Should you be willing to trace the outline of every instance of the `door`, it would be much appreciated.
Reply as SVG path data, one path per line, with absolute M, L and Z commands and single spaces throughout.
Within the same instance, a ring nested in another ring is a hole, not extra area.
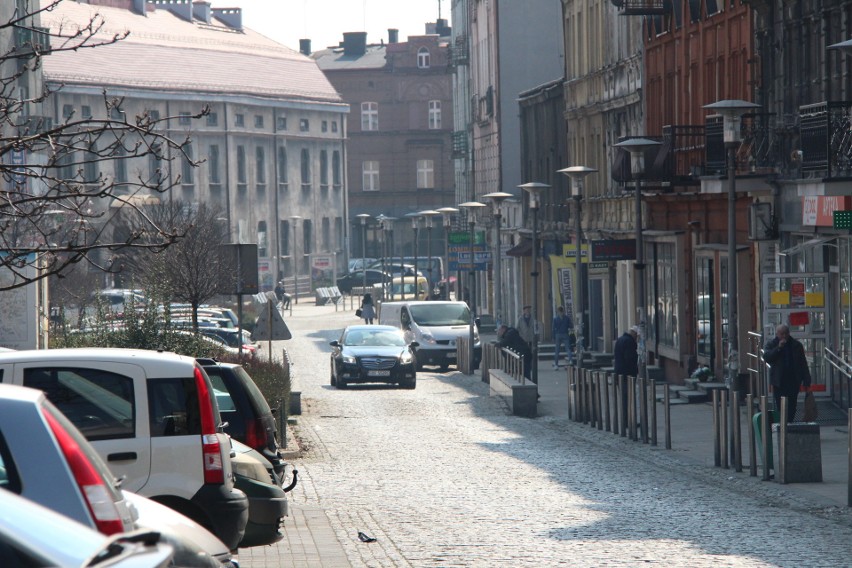
M 763 341 L 767 341 L 775 336 L 775 327 L 782 323 L 789 325 L 791 336 L 802 342 L 809 364 L 813 385 L 817 394 L 824 393 L 830 395 L 830 384 L 824 359 L 824 349 L 833 345 L 836 339 L 832 337 L 828 308 L 833 303 L 829 295 L 829 275 L 825 273 L 769 273 L 763 275 L 762 282 L 763 314 Z

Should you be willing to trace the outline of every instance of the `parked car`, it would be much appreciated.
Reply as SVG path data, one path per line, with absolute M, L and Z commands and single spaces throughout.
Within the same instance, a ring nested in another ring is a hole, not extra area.
M 239 349 L 242 340 L 242 350 L 251 357 L 257 355 L 258 346 L 252 342 L 251 335 L 248 331 L 235 328 L 209 327 L 199 328 L 199 332 L 203 334 L 220 338 L 224 340 L 228 346 Z
M 361 270 L 352 272 L 340 277 L 336 280 L 336 284 L 339 290 L 344 293 L 351 293 L 353 287 L 362 287 L 364 282 L 364 275 L 366 271 L 366 281 L 368 287 L 378 284 L 389 282 L 392 278 L 390 274 L 374 269 L 369 269 L 365 271 Z
M 390 326 L 366 325 L 356 325 L 345 328 L 339 340 L 331 341 L 331 385 L 342 389 L 353 383 L 389 383 L 412 389 L 416 388 L 416 361 L 415 350 L 418 346 L 417 342 L 407 343 L 401 331 Z
M 363 269 L 370 266 L 375 260 L 374 258 L 354 258 L 349 260 L 348 267 L 348 272 L 351 272 Z
M 151 498 L 180 512 L 213 532 L 230 550 L 234 550 L 242 538 L 248 518 L 248 501 L 245 494 L 234 487 L 234 477 L 230 460 L 230 439 L 221 429 L 221 418 L 209 379 L 199 364 L 192 358 L 165 352 L 125 349 L 86 348 L 21 351 L 0 354 L 0 381 L 40 389 L 88 439 L 116 476 L 122 477 L 122 488 Z
M 171 546 L 160 541 L 158 534 L 149 531 L 117 534 L 110 537 L 51 509 L 8 491 L 0 489 L 0 566 L 11 568 L 47 567 L 52 566 L 66 568 L 161 568 L 169 566 L 173 552 Z
M 234 453 L 232 460 L 236 487 L 247 495 L 249 502 L 249 515 L 244 536 L 240 543 L 241 548 L 272 544 L 282 539 L 283 535 L 280 531 L 288 511 L 286 493 L 276 481 L 271 463 L 253 449 L 233 439 Z
M 227 547 L 203 528 L 176 512 L 166 515 L 152 512 L 153 503 L 143 497 L 118 489 L 118 482 L 96 451 L 76 428 L 47 399 L 42 391 L 11 385 L 0 385 L 0 488 L 19 494 L 106 535 L 118 534 L 139 529 L 147 529 L 161 533 L 164 541 L 172 546 L 174 553 L 173 564 L 186 568 L 222 568 L 230 565 L 231 556 Z M 191 533 L 185 529 L 191 526 L 196 527 Z
M 429 296 L 428 282 L 425 277 L 417 277 L 415 283 L 415 277 L 394 277 L 391 283 L 389 292 L 384 296 L 400 300 L 427 300 Z

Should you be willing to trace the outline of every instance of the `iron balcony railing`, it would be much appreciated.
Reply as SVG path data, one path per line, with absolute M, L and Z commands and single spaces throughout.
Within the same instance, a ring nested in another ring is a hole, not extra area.
M 779 152 L 783 144 L 776 125 L 775 115 L 770 113 L 749 113 L 742 116 L 740 124 L 742 141 L 737 150 L 735 162 L 735 172 L 739 175 L 777 173 L 786 168 L 781 158 Z M 723 137 L 723 118 L 719 115 L 714 115 L 707 118 L 705 126 L 706 138 L 705 146 L 704 175 L 727 175 L 726 152 Z

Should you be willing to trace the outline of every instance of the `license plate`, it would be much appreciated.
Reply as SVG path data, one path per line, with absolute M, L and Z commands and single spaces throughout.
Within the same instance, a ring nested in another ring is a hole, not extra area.
M 449 359 L 455 359 L 456 357 L 456 352 L 448 352 L 445 356 Z
M 390 376 L 390 371 L 388 370 L 370 370 L 367 374 L 368 376 L 379 377 L 383 377 Z

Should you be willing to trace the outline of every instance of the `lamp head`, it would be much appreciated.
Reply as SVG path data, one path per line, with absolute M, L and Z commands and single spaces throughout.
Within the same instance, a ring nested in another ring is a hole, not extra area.
M 356 215 L 356 218 L 360 219 L 361 226 L 362 225 L 366 225 L 368 221 L 371 217 L 371 215 L 364 213 Z
M 424 220 L 426 229 L 431 229 L 433 225 L 432 221 L 432 217 L 442 214 L 440 212 L 433 210 L 425 210 L 418 213 Z
M 558 170 L 558 173 L 562 173 L 568 176 L 572 180 L 571 195 L 578 199 L 582 197 L 583 182 L 586 176 L 599 170 L 585 166 L 572 166 Z
M 486 205 L 480 202 L 474 201 L 470 201 L 459 204 L 458 206 L 463 209 L 467 212 L 467 216 L 468 222 L 474 222 L 476 210 L 482 207 L 486 207 Z
M 450 207 L 443 207 L 436 210 L 442 215 L 443 226 L 448 230 L 451 226 L 451 216 L 460 211 L 456 208 Z
M 517 186 L 530 194 L 530 209 L 538 209 L 539 205 L 539 195 L 544 191 L 550 188 L 551 186 L 547 184 L 539 182 L 530 182 Z
M 641 174 L 644 170 L 644 154 L 646 150 L 660 146 L 662 142 L 640 137 L 638 138 L 629 138 L 621 142 L 614 144 L 613 147 L 617 148 L 621 148 L 629 152 L 631 156 L 631 169 L 634 174 Z
M 723 100 L 703 106 L 703 108 L 714 111 L 723 117 L 723 121 L 724 143 L 736 143 L 741 141 L 740 124 L 741 117 L 744 113 L 760 108 L 761 105 L 742 100 Z
M 506 192 L 493 192 L 483 195 L 482 198 L 487 199 L 491 202 L 494 215 L 499 215 L 502 202 L 514 196 L 513 194 Z

